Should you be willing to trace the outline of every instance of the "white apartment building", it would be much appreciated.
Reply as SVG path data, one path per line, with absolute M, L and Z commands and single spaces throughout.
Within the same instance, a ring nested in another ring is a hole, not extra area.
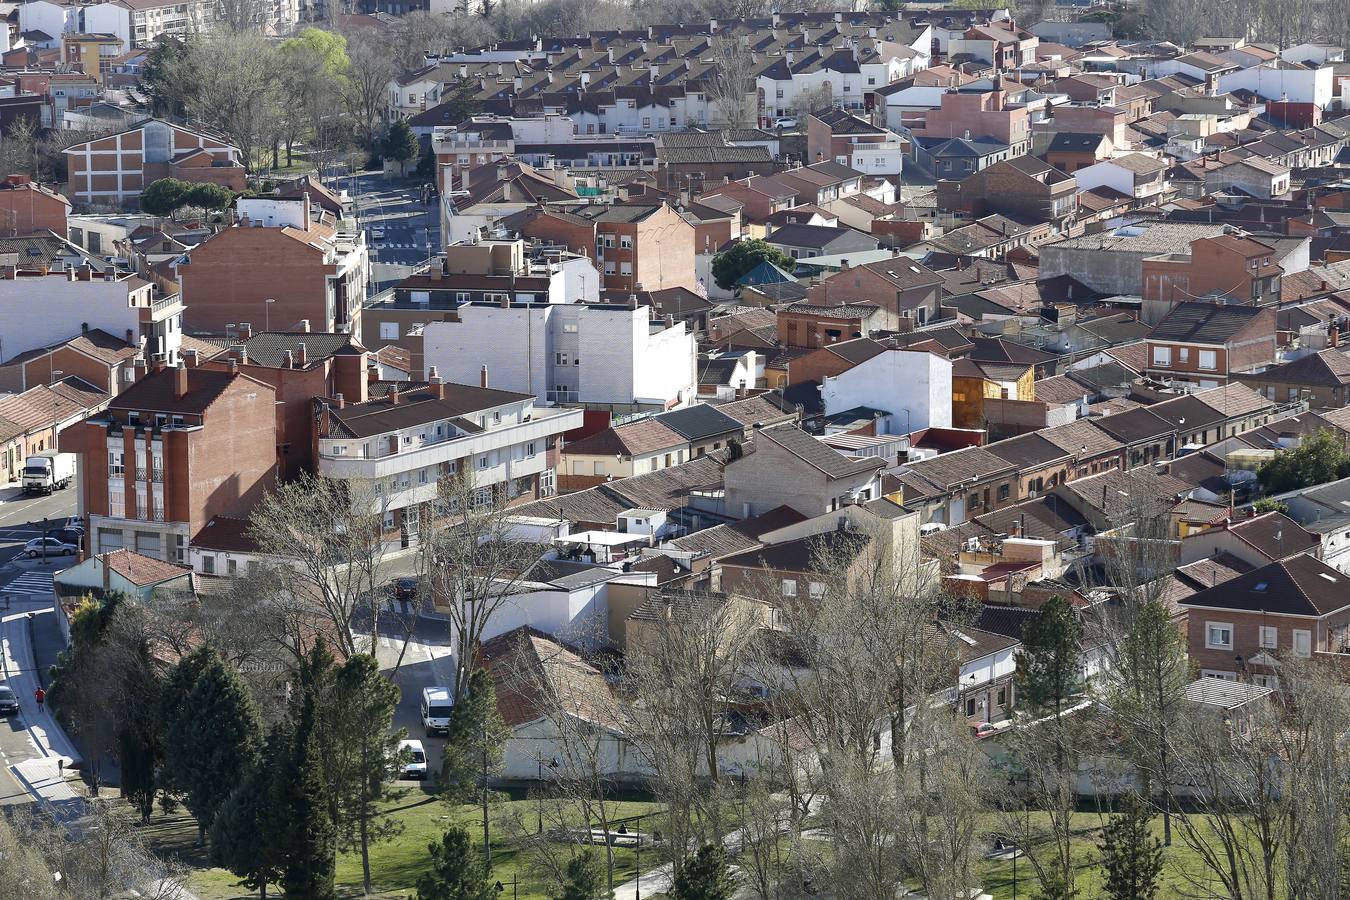
M 582 409 L 537 408 L 532 395 L 465 384 L 446 384 L 433 371 L 428 388 L 401 394 L 395 389 L 386 397 L 350 406 L 321 401 L 318 448 L 318 474 L 328 477 L 375 482 L 387 533 L 398 533 L 404 546 L 415 542 L 425 516 L 454 512 L 433 509 L 439 479 L 472 472 L 475 504 L 510 504 L 554 494 L 560 435 L 583 424 Z
M 826 376 L 821 387 L 826 416 L 861 407 L 884 411 L 885 415 L 877 424 L 878 434 L 909 434 L 924 428 L 951 428 L 953 362 L 930 352 L 893 349 L 884 352 L 836 376 Z
M 181 304 L 177 295 L 156 301 L 150 284 L 136 277 L 120 273 L 106 276 L 86 268 L 50 272 L 13 270 L 7 267 L 0 270 L 0 361 L 9 360 L 25 352 L 53 345 L 82 333 L 82 328 L 99 329 L 135 345 L 145 339 L 147 352 L 175 359 L 181 339 Z
M 422 330 L 425 365 L 436 367 L 448 381 L 475 382 L 485 366 L 492 386 L 531 395 L 546 403 L 579 403 L 610 406 L 617 411 L 662 410 L 684 405 L 696 398 L 696 341 L 683 322 L 652 321 L 648 307 L 601 303 L 508 303 L 471 302 L 457 306 L 458 322 L 428 322 Z
M 122 41 L 122 49 L 151 46 L 162 34 L 181 36 L 208 28 L 218 16 L 219 5 L 213 0 L 120 0 L 83 4 L 60 2 L 53 0 L 31 0 L 19 6 L 19 28 L 21 32 L 34 30 L 44 32 L 53 38 L 52 46 L 60 46 L 61 35 L 68 32 L 79 33 L 112 34 Z M 263 0 L 262 12 L 268 31 L 279 34 L 284 33 L 299 20 L 296 0 Z

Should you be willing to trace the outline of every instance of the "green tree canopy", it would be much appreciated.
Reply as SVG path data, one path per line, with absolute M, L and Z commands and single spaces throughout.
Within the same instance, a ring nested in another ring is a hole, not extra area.
M 592 850 L 586 849 L 567 861 L 563 874 L 564 879 L 556 900 L 608 900 L 612 895 L 608 888 L 605 868 Z
M 447 736 L 443 759 L 442 776 L 448 800 L 460 803 L 471 802 L 482 779 L 485 762 L 489 778 L 500 766 L 506 735 L 506 730 L 497 709 L 495 688 L 490 674 L 484 668 L 477 668 L 470 674 L 466 696 L 453 706 L 447 724 Z
M 406 121 L 400 119 L 395 121 L 391 126 L 385 138 L 383 146 L 383 157 L 403 165 L 417 158 L 420 148 L 416 135 L 411 130 Z
M 468 834 L 463 828 L 455 827 L 447 831 L 440 844 L 433 843 L 428 845 L 431 862 L 429 870 L 420 876 L 417 883 L 417 900 L 496 900 L 496 893 L 490 885 L 481 853 L 475 852 Z
M 726 852 L 721 846 L 705 845 L 679 869 L 674 879 L 670 893 L 673 900 L 730 900 L 734 894 L 736 885 L 728 865 Z
M 725 290 L 731 290 L 740 278 L 766 260 L 790 272 L 796 264 L 791 258 L 762 239 L 741 240 L 713 258 L 712 271 L 717 285 Z
M 1023 634 L 1023 647 L 1018 651 L 1016 661 L 1016 679 L 1019 697 L 1033 710 L 1059 712 L 1065 702 L 1080 690 L 1081 684 L 1081 656 L 1082 623 L 1078 613 L 1066 598 L 1055 596 L 1042 605 L 1038 615 L 1026 624 Z
M 164 736 L 165 767 L 176 772 L 175 778 L 184 791 L 184 803 L 197 820 L 200 838 L 204 843 L 207 829 L 233 790 L 249 776 L 258 763 L 262 740 L 262 725 L 256 705 L 247 686 L 234 668 L 225 664 L 218 654 L 212 652 Z M 192 656 L 181 662 L 196 667 Z
M 1303 439 L 1298 447 L 1280 452 L 1259 467 L 1257 473 L 1262 488 L 1266 493 L 1277 494 L 1301 489 L 1336 480 L 1350 475 L 1350 455 L 1344 437 L 1329 429 L 1324 429 Z
M 291 761 L 294 753 L 293 728 L 288 720 L 282 720 L 269 732 L 261 763 L 233 792 L 217 814 L 210 830 L 212 863 L 228 870 L 241 879 L 239 885 L 258 892 L 265 898 L 268 885 L 279 881 L 284 871 L 284 863 L 282 835 L 286 824 L 283 816 L 279 815 L 276 802 L 291 774 Z
M 1137 795 L 1129 794 L 1123 799 L 1120 814 L 1112 817 L 1104 827 L 1100 845 L 1101 863 L 1106 875 L 1105 891 L 1110 900 L 1152 900 L 1157 895 L 1164 854 L 1162 842 L 1150 833 L 1150 824 L 1154 814 L 1145 801 Z
M 171 178 L 162 178 L 145 187 L 140 194 L 139 203 L 143 211 L 152 215 L 167 217 L 172 215 L 176 210 L 187 204 L 190 185 L 180 180 Z

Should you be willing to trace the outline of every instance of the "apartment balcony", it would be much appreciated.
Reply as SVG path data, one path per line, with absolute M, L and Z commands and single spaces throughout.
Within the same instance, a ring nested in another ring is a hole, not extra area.
M 537 456 L 543 459 L 547 438 L 583 426 L 583 411 L 578 409 L 535 409 L 531 421 L 491 428 L 480 433 L 449 436 L 390 451 L 390 435 L 371 437 L 373 452 L 369 458 L 363 452 L 362 441 L 327 439 L 321 441 L 319 453 L 319 473 L 328 477 L 355 479 L 385 479 L 403 473 L 468 458 L 533 441 L 537 443 Z M 357 452 L 337 454 L 332 449 L 339 444 Z

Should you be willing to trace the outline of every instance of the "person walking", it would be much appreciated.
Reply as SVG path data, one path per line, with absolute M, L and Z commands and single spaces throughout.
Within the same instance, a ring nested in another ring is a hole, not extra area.
M 44 707 L 44 703 L 46 694 L 44 688 L 38 687 L 34 694 L 38 709 L 43 711 Z

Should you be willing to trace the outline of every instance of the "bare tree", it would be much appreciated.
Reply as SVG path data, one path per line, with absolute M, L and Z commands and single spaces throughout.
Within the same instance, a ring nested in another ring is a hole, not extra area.
M 280 485 L 263 499 L 251 517 L 249 532 L 258 545 L 267 548 L 275 561 L 265 566 L 264 582 L 273 586 L 269 594 L 280 614 L 300 628 L 306 615 L 320 617 L 329 627 L 330 637 L 343 658 L 376 647 L 380 631 L 381 592 L 385 581 L 386 541 L 382 530 L 387 499 L 377 484 L 367 481 L 330 479 L 303 472 L 298 478 Z M 358 647 L 352 629 L 353 619 L 365 607 L 370 614 L 369 647 Z
M 380 128 L 381 119 L 386 108 L 389 83 L 401 73 L 397 59 L 397 49 L 391 39 L 381 32 L 371 33 L 370 28 L 347 34 L 347 47 L 350 65 L 343 92 L 343 100 L 348 114 L 353 121 L 358 139 L 364 147 L 372 146 Z
M 467 689 L 470 665 L 494 620 L 521 590 L 529 570 L 551 547 L 518 533 L 507 505 L 506 485 L 479 486 L 471 471 L 440 478 L 430 516 L 425 516 L 421 532 L 422 549 L 419 555 L 419 580 L 435 603 L 443 604 L 456 663 L 455 696 L 462 697 Z
M 677 870 L 695 843 L 721 843 L 725 783 L 721 753 L 731 734 L 731 708 L 746 672 L 748 651 L 759 623 L 754 604 L 714 594 L 666 594 L 657 599 L 651 617 L 629 626 L 629 646 L 624 673 L 633 701 L 628 710 L 629 738 L 653 769 L 657 796 L 666 803 L 671 851 Z
M 753 52 L 743 39 L 729 34 L 719 34 L 711 40 L 709 48 L 709 61 L 717 68 L 705 85 L 709 104 L 729 128 L 751 128 L 758 123 L 758 107 L 756 76 L 760 66 Z

